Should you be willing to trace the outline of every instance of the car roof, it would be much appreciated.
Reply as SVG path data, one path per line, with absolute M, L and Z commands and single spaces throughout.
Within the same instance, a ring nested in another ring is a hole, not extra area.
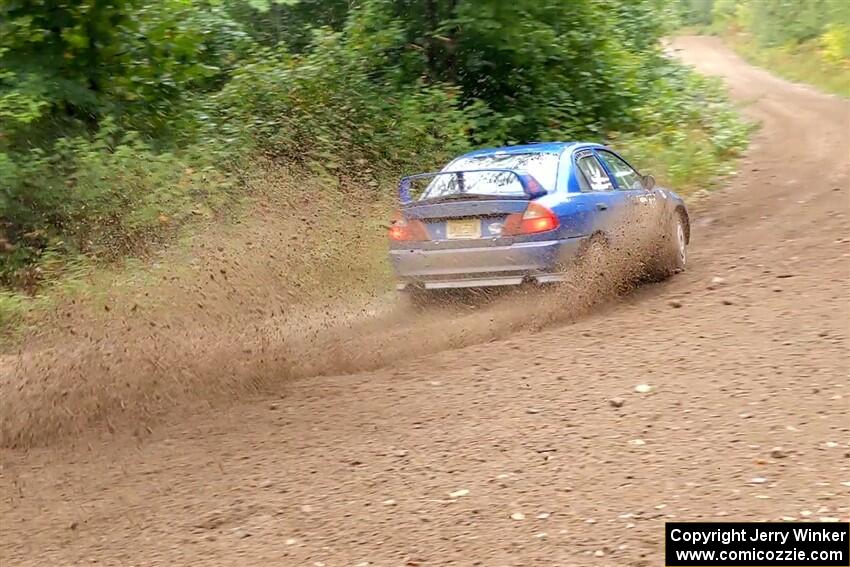
M 479 149 L 459 156 L 460 158 L 479 157 L 500 153 L 501 154 L 542 152 L 540 153 L 561 153 L 566 150 L 572 148 L 585 147 L 589 146 L 602 147 L 601 144 L 589 142 L 576 142 L 539 142 L 527 144 Z

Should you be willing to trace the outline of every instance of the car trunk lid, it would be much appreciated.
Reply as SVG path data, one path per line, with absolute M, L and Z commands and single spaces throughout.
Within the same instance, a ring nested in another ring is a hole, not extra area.
M 421 247 L 454 247 L 495 245 L 502 238 L 502 230 L 508 215 L 524 212 L 533 198 L 546 194 L 546 190 L 529 174 L 506 169 L 483 169 L 422 174 L 403 178 L 399 186 L 399 192 L 402 203 L 401 214 L 408 220 L 419 221 L 424 225 L 430 242 L 420 242 Z M 411 198 L 411 183 L 415 180 L 426 180 L 443 183 L 443 187 L 447 189 L 435 197 L 416 201 Z M 496 190 L 494 194 L 486 194 L 488 188 Z M 484 192 L 475 191 L 483 188 Z
M 482 245 L 482 240 L 492 241 L 501 237 L 502 229 L 508 215 L 525 211 L 529 202 L 528 198 L 509 199 L 503 198 L 483 199 L 479 197 L 474 200 L 453 200 L 448 202 L 428 203 L 416 202 L 403 207 L 402 213 L 405 217 L 422 221 L 432 242 L 449 243 L 454 246 Z

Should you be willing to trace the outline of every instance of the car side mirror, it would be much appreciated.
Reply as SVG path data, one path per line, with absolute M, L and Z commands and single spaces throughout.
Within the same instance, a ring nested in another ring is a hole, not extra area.
M 655 178 L 651 175 L 647 174 L 642 177 L 642 181 L 643 185 L 646 190 L 650 190 L 654 188 L 656 184 Z

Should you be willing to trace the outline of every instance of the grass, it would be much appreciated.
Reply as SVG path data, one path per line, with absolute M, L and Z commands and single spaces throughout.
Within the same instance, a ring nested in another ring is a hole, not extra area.
M 850 60 L 830 60 L 819 43 L 813 40 L 802 44 L 777 47 L 766 47 L 758 45 L 750 36 L 742 33 L 724 35 L 724 40 L 749 62 L 769 70 L 786 79 L 811 85 L 823 91 L 850 99 Z
M 317 177 L 297 180 L 280 169 L 271 171 L 263 165 L 254 167 L 244 187 L 245 197 L 228 216 L 195 221 L 179 227 L 178 237 L 163 248 L 140 258 L 129 256 L 107 263 L 82 254 L 63 263 L 62 271 L 39 286 L 35 294 L 9 290 L 0 290 L 0 353 L 11 350 L 33 332 L 47 331 L 60 312 L 63 325 L 124 317 L 169 315 L 176 310 L 190 310 L 201 304 L 214 311 L 212 303 L 237 304 L 248 311 L 264 304 L 320 304 L 329 297 L 342 297 L 361 292 L 388 289 L 391 281 L 385 253 L 385 224 L 390 212 L 391 201 L 348 188 L 332 187 L 333 180 Z M 228 286 L 227 296 L 215 295 L 221 282 Z
M 151 239 L 151 246 L 108 257 L 88 253 L 64 258 L 51 270 L 47 261 L 37 266 L 44 278 L 33 294 L 0 289 L 0 340 L 7 342 L 6 351 L 28 332 L 49 325 L 50 313 L 64 312 L 66 324 L 80 318 L 116 317 L 121 304 L 132 307 L 131 317 L 169 301 L 178 306 L 236 302 L 241 307 L 281 304 L 274 294 L 292 297 L 285 303 L 316 304 L 331 295 L 370 294 L 390 287 L 392 279 L 386 256 L 385 227 L 395 200 L 395 172 L 374 172 L 370 183 L 282 166 L 273 160 L 257 158 L 226 178 L 195 179 L 208 173 L 189 171 L 179 161 L 160 163 L 165 182 L 150 174 L 139 176 L 159 191 L 141 191 L 148 199 L 128 205 L 124 216 L 145 228 L 140 234 Z M 655 104 L 642 109 L 643 133 L 609 136 L 609 143 L 628 157 L 644 173 L 652 173 L 660 183 L 686 195 L 714 187 L 734 168 L 735 160 L 746 147 L 751 129 L 730 105 L 720 82 L 690 74 L 686 84 L 690 99 L 671 98 L 683 106 L 671 109 Z M 238 276 L 240 287 L 229 296 L 204 298 L 205 293 L 217 294 L 220 268 L 227 271 L 228 286 Z M 159 222 L 164 210 L 170 220 L 163 225 Z M 108 178 L 119 189 L 124 180 Z M 172 187 L 177 197 L 162 194 Z M 104 182 L 99 176 L 89 186 Z
M 394 202 L 392 182 L 386 181 L 382 190 L 364 194 L 361 187 L 339 187 L 328 189 L 329 180 L 316 178 L 296 183 L 288 173 L 257 171 L 246 189 L 252 204 L 243 204 L 226 219 L 196 221 L 180 228 L 181 237 L 166 249 L 139 259 L 130 257 L 106 265 L 83 255 L 64 265 L 62 274 L 41 286 L 35 296 L 13 291 L 0 291 L 0 336 L 8 351 L 30 332 L 44 325 L 50 313 L 72 309 L 75 318 L 115 317 L 107 308 L 116 304 L 139 305 L 139 313 L 155 311 L 164 298 L 179 305 L 194 303 L 193 295 L 175 291 L 175 280 L 186 286 L 198 285 L 206 275 L 195 266 L 208 265 L 223 254 L 239 260 L 226 268 L 257 288 L 274 288 L 290 296 L 290 302 L 305 305 L 320 302 L 330 296 L 341 297 L 390 289 L 391 276 L 385 253 L 385 226 Z M 697 126 L 647 135 L 622 137 L 610 141 L 645 172 L 654 174 L 660 182 L 685 195 L 710 187 L 733 169 L 735 158 L 745 146 L 749 130 L 731 115 L 729 125 L 710 134 Z M 713 137 L 729 134 L 735 141 L 724 150 Z
M 119 295 L 118 290 L 151 288 L 159 281 L 160 271 L 154 263 L 131 257 L 105 266 L 88 257 L 81 255 L 72 260 L 66 260 L 61 275 L 48 281 L 34 294 L 11 290 L 0 290 L 0 353 L 14 345 L 29 331 L 36 331 L 44 321 L 44 316 L 56 311 L 61 305 L 86 304 L 92 310 L 101 309 Z M 172 275 L 180 270 L 179 264 L 169 271 Z
M 697 129 L 691 129 L 668 134 L 661 134 L 649 136 L 629 136 L 616 145 L 617 149 L 630 158 L 642 173 L 652 174 L 661 185 L 672 189 L 684 196 L 715 187 L 727 175 L 733 172 L 736 159 L 746 145 L 746 140 L 741 140 L 741 145 L 733 151 L 719 153 L 707 138 L 706 133 Z

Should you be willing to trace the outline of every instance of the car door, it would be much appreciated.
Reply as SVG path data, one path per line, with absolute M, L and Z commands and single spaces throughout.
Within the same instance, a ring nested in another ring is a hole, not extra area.
M 595 152 L 613 179 L 617 190 L 623 194 L 625 203 L 636 210 L 655 207 L 657 198 L 654 192 L 647 191 L 643 184 L 643 177 L 623 159 L 612 151 L 599 149 Z
M 590 231 L 601 230 L 605 231 L 609 229 L 617 211 L 623 207 L 623 195 L 616 191 L 616 187 L 609 174 L 593 151 L 588 149 L 579 151 L 575 155 L 576 175 L 581 193 L 578 197 L 587 203 L 585 210 L 589 211 Z

